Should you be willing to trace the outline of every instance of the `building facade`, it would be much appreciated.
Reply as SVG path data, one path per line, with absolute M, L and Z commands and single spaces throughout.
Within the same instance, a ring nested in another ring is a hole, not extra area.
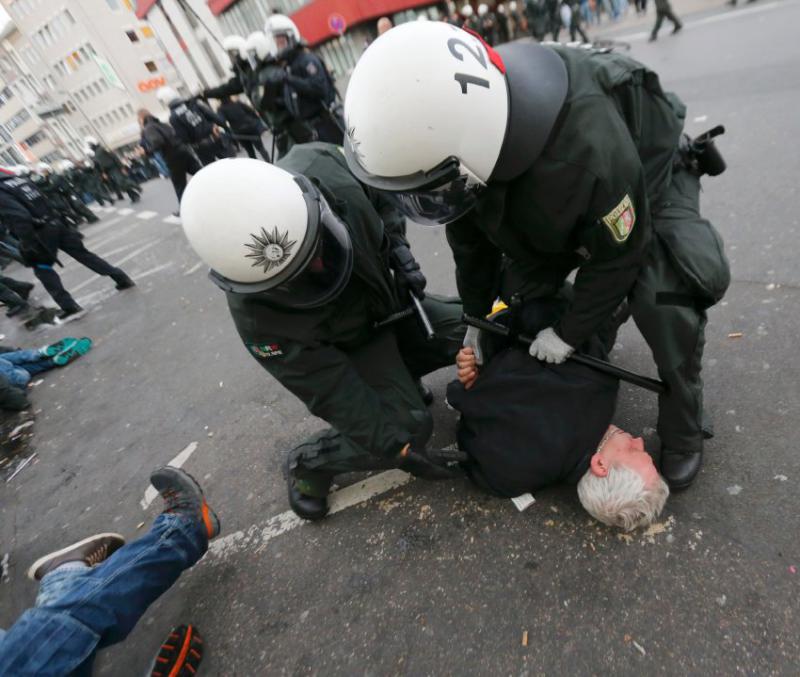
M 155 96 L 156 89 L 165 84 L 180 85 L 179 74 L 169 60 L 153 28 L 136 17 L 134 3 L 129 0 L 0 0 L 20 32 L 30 43 L 30 49 L 23 53 L 23 57 L 34 74 L 43 84 L 50 97 L 68 112 L 68 121 L 81 137 L 94 136 L 110 147 L 120 149 L 136 145 L 140 134 L 136 115 L 138 108 L 147 108 L 157 112 L 162 109 Z
M 75 159 L 81 156 L 81 138 L 69 120 L 69 111 L 49 95 L 43 83 L 37 77 L 25 57 L 31 55 L 31 45 L 13 24 L 9 23 L 0 36 L 0 160 L 5 164 L 30 164 L 41 161 L 48 162 L 66 158 Z
M 225 35 L 247 36 L 253 32 L 262 30 L 268 17 L 275 12 L 289 15 L 296 23 L 304 39 L 323 58 L 336 79 L 340 90 L 344 87 L 360 55 L 376 34 L 375 21 L 385 14 L 398 24 L 424 17 L 431 20 L 444 19 L 447 3 L 428 0 L 138 0 L 137 17 L 148 20 L 154 27 L 192 93 L 231 77 L 228 58 L 218 44 Z M 225 74 L 217 78 L 218 69 L 209 61 L 208 53 L 212 51 Z M 194 55 L 194 63 L 190 62 L 189 55 Z M 205 39 L 209 46 L 202 44 Z

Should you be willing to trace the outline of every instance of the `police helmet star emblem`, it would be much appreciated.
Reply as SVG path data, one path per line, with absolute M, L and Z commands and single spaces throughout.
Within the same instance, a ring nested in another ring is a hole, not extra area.
M 363 166 L 363 154 L 360 149 L 361 142 L 355 138 L 355 126 L 350 126 L 349 123 L 346 127 L 346 135 L 349 146 L 353 154 L 360 165 Z
M 251 234 L 252 242 L 243 245 L 251 251 L 244 256 L 254 260 L 250 267 L 263 266 L 263 272 L 267 274 L 271 269 L 280 267 L 288 260 L 296 241 L 289 240 L 288 232 L 279 233 L 275 226 L 270 234 L 263 226 L 260 234 Z

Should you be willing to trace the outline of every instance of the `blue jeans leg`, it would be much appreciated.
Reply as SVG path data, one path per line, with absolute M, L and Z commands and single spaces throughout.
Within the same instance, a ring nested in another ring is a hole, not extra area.
M 0 641 L 0 675 L 38 676 L 67 675 L 79 670 L 84 673 L 97 649 L 122 641 L 130 632 L 152 602 L 170 588 L 184 570 L 190 567 L 202 557 L 208 546 L 203 524 L 170 514 L 161 514 L 149 532 L 141 538 L 121 548 L 102 564 L 90 569 L 58 570 L 43 578 L 36 607 L 25 612 Z
M 30 380 L 30 374 L 25 370 L 17 366 L 6 359 L 0 358 L 0 374 L 6 377 L 6 378 L 11 385 L 24 388 Z

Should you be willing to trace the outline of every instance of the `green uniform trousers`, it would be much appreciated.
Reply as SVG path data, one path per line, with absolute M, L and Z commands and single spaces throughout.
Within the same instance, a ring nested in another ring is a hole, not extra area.
M 654 242 L 629 297 L 631 312 L 635 322 L 652 351 L 660 378 L 668 385 L 669 393 L 660 395 L 657 430 L 663 446 L 676 451 L 699 452 L 703 444 L 703 385 L 701 377 L 701 365 L 705 339 L 704 332 L 707 320 L 705 308 L 713 303 L 704 299 L 699 287 L 716 287 L 713 292 L 717 299 L 722 296 L 729 280 L 728 264 L 722 249 L 722 242 L 711 224 L 699 215 L 699 178 L 682 169 L 676 169 L 663 198 L 653 209 Z
M 386 329 L 378 331 L 372 340 L 347 353 L 349 358 L 363 380 L 378 393 L 383 407 L 395 417 L 397 422 L 408 430 L 409 438 L 418 444 L 425 444 L 433 432 L 433 420 L 423 401 L 416 382 L 420 377 L 440 368 L 452 365 L 463 341 L 465 330 L 462 320 L 462 306 L 460 300 L 427 295 L 422 303 L 435 330 L 435 339 L 427 341 L 415 317 L 409 317 Z M 378 456 L 355 444 L 331 427 L 314 435 L 292 451 L 289 462 L 302 493 L 325 497 L 335 474 L 354 471 L 390 469 L 397 466 L 397 459 Z

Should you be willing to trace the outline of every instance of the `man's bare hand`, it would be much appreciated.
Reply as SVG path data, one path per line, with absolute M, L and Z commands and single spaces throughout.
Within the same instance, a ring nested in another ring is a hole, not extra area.
M 478 368 L 476 358 L 472 348 L 467 347 L 460 350 L 456 358 L 456 364 L 458 369 L 457 374 L 458 379 L 467 390 L 471 388 L 478 376 Z

